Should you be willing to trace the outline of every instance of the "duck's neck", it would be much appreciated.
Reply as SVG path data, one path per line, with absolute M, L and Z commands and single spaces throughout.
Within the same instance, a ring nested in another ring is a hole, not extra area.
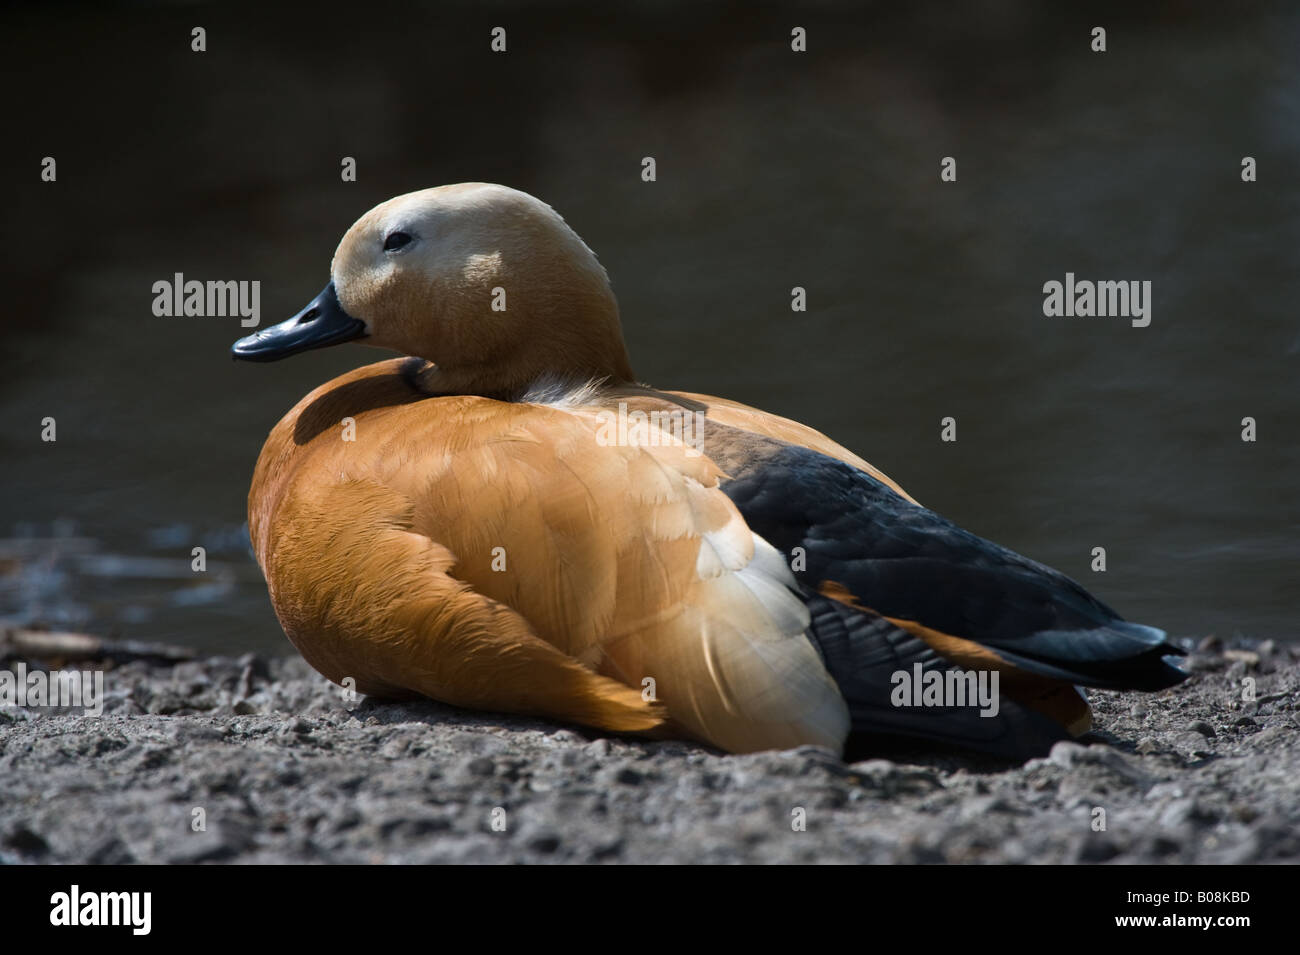
M 543 251 L 535 253 L 529 269 L 544 277 L 525 284 L 510 302 L 510 311 L 494 319 L 463 305 L 488 299 L 482 288 L 454 299 L 431 325 L 435 332 L 427 342 L 418 337 L 420 329 L 431 326 L 418 322 L 412 334 L 399 340 L 410 347 L 401 350 L 436 364 L 427 386 L 443 394 L 468 394 L 513 400 L 538 383 L 567 385 L 601 380 L 617 387 L 635 381 L 623 337 L 618 305 L 603 270 L 583 245 L 584 256 L 572 251 L 545 259 Z
M 535 349 L 503 361 L 499 360 L 479 365 L 462 365 L 450 366 L 431 362 L 419 373 L 418 388 L 429 394 L 477 395 L 500 400 L 514 401 L 540 386 L 578 386 L 595 381 L 610 387 L 622 387 L 634 383 L 635 379 L 626 350 L 620 338 L 616 348 L 595 349 L 575 348 L 564 354 L 540 354 Z

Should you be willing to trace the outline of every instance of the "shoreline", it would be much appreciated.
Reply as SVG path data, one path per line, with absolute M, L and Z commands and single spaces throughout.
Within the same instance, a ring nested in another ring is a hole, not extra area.
M 1094 732 L 1022 765 L 919 749 L 848 764 L 817 747 L 733 757 L 687 742 L 647 742 L 533 720 L 465 711 L 431 702 L 351 702 L 297 657 L 219 657 L 172 662 L 140 657 L 104 672 L 103 716 L 94 718 L 56 709 L 0 707 L 0 863 L 235 863 L 514 862 L 737 863 L 1267 863 L 1300 861 L 1300 645 L 1240 642 L 1227 649 L 1209 638 L 1189 656 L 1187 682 L 1158 694 L 1093 691 Z M 1256 701 L 1240 700 L 1245 679 L 1256 680 Z

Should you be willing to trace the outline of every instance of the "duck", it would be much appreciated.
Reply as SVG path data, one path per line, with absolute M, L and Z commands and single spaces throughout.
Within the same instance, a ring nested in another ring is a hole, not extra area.
M 248 499 L 248 531 L 278 622 L 306 662 L 330 681 L 380 699 L 416 699 L 650 739 L 684 739 L 736 754 L 808 746 L 869 753 L 901 743 L 1025 760 L 1092 729 L 1086 688 L 1157 692 L 1184 680 L 1179 648 L 1159 629 L 1127 621 L 1071 578 L 959 527 L 918 503 L 881 470 L 808 425 L 723 398 L 653 388 L 633 373 L 609 276 L 590 248 L 553 208 L 528 193 L 493 183 L 457 183 L 396 196 L 362 215 L 337 245 L 326 287 L 297 315 L 238 339 L 231 352 L 238 361 L 273 362 L 313 349 L 358 342 L 398 354 L 340 375 L 307 394 L 270 431 L 256 463 Z

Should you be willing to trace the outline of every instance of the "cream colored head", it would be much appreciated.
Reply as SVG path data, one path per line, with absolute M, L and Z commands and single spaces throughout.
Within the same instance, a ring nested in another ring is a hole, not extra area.
M 441 384 L 452 390 L 489 394 L 514 392 L 542 376 L 570 379 L 603 378 L 632 380 L 621 332 L 617 305 L 605 272 L 593 253 L 554 210 L 531 195 L 496 184 L 466 183 L 424 190 L 392 198 L 366 213 L 348 230 L 336 250 L 331 269 L 338 300 L 345 312 L 366 324 L 365 342 L 434 361 Z
M 349 229 L 337 248 L 332 265 L 332 282 L 296 316 L 242 338 L 231 347 L 235 359 L 273 362 L 303 351 L 356 340 L 427 359 L 437 365 L 425 382 L 438 391 L 511 397 L 542 379 L 559 384 L 605 378 L 615 384 L 633 380 L 607 275 L 592 252 L 550 207 L 526 193 L 493 184 L 467 183 L 440 187 L 396 197 L 370 210 Z

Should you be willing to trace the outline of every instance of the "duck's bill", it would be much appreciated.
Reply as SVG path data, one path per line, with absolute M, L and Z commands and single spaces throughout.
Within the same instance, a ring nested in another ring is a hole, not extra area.
M 340 304 L 332 280 L 312 302 L 292 318 L 249 335 L 235 342 L 231 350 L 233 359 L 264 362 L 275 361 L 308 350 L 330 346 L 364 337 L 366 333 L 365 323 L 348 314 Z

